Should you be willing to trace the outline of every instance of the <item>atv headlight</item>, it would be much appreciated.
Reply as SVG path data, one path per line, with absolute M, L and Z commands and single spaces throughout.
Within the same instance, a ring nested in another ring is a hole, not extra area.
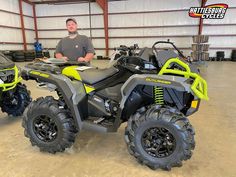
M 4 84 L 4 83 L 1 79 L 0 77 L 0 85 L 3 84 Z

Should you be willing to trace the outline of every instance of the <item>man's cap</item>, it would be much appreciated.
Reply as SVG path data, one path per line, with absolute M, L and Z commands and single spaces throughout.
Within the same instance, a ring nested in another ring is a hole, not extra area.
M 72 21 L 77 24 L 77 22 L 75 18 L 69 18 L 66 20 L 66 24 L 68 21 Z

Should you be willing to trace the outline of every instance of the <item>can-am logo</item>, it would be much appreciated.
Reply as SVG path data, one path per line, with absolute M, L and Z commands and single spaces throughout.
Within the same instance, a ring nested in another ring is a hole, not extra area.
M 226 4 L 214 4 L 210 5 L 202 7 L 191 7 L 189 10 L 189 16 L 194 18 L 211 19 L 223 19 L 225 15 L 226 11 L 228 7 L 228 5 Z

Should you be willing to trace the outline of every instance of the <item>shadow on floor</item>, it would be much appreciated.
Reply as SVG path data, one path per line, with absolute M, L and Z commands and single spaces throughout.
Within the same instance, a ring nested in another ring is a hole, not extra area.
M 18 122 L 22 121 L 22 117 L 20 116 L 16 117 L 12 116 L 5 115 L 7 116 L 1 115 L 0 118 L 0 128 L 4 126 L 6 126 L 12 124 L 16 122 Z

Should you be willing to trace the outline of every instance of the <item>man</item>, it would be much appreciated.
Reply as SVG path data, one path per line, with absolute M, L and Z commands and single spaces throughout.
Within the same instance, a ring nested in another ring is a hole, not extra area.
M 56 58 L 62 58 L 66 60 L 72 61 L 85 62 L 89 62 L 93 59 L 95 51 L 90 39 L 87 36 L 83 35 L 79 35 L 77 31 L 77 23 L 75 19 L 74 18 L 70 18 L 66 20 L 66 26 L 69 33 L 69 36 L 62 39 L 61 39 L 57 45 L 56 50 Z

